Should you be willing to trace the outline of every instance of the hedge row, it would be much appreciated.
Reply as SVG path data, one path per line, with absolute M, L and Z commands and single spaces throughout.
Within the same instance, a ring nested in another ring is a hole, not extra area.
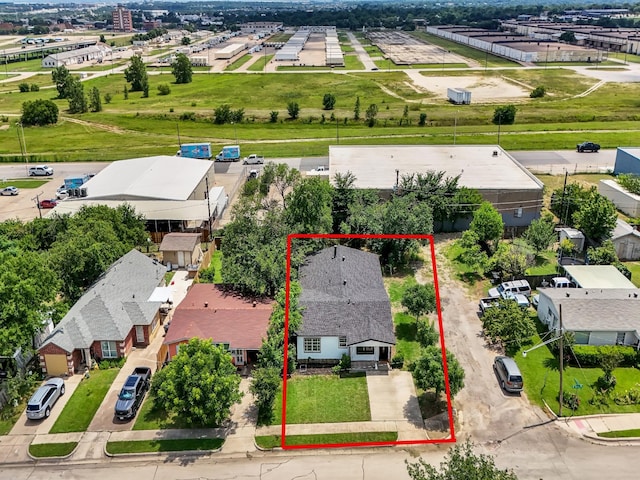
M 600 355 L 605 351 L 615 351 L 619 353 L 621 358 L 620 367 L 635 367 L 640 361 L 640 355 L 634 347 L 626 346 L 603 346 L 581 345 L 574 345 L 572 349 L 574 355 L 571 356 L 570 363 L 584 367 L 600 367 Z

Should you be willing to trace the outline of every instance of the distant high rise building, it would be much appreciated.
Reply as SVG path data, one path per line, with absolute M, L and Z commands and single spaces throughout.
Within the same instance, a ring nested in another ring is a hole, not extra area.
M 112 12 L 113 28 L 114 31 L 130 32 L 133 31 L 133 25 L 131 11 L 119 4 L 116 9 Z

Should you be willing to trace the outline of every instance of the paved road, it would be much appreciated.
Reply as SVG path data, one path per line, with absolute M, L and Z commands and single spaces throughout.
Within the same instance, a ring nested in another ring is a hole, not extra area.
M 616 149 L 604 149 L 596 153 L 580 153 L 574 150 L 536 151 L 509 151 L 509 154 L 533 173 L 562 174 L 566 172 L 573 173 L 582 173 L 586 172 L 599 173 L 612 170 L 615 164 Z

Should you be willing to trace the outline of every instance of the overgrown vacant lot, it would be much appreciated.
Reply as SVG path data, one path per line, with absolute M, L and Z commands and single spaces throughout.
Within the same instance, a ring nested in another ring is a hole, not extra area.
M 287 424 L 315 423 L 328 423 L 370 421 L 371 417 L 366 379 L 365 374 L 359 375 L 354 374 L 343 378 L 336 375 L 314 375 L 293 377 L 287 381 L 287 413 L 286 420 Z M 282 397 L 280 392 L 274 404 L 274 419 L 272 424 L 278 424 L 282 422 L 281 413 Z

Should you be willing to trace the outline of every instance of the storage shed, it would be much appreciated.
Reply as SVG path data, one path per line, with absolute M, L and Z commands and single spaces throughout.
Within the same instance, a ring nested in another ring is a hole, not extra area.
M 585 236 L 581 231 L 573 228 L 562 228 L 559 232 L 559 239 L 561 243 L 565 239 L 567 239 L 574 243 L 577 252 L 582 252 L 584 249 Z
M 616 220 L 616 226 L 613 232 L 611 240 L 614 245 L 617 255 L 620 260 L 631 261 L 640 259 L 640 232 L 626 222 L 620 219 Z
M 605 197 L 613 202 L 618 209 L 631 217 L 636 217 L 640 216 L 640 196 L 629 192 L 614 180 L 600 180 L 598 187 L 598 192 Z
M 184 267 L 189 264 L 193 265 L 198 263 L 202 256 L 202 251 L 200 247 L 200 241 L 201 235 L 198 233 L 170 233 L 165 235 L 159 248 L 163 256 L 163 263 L 166 264 L 170 263 L 179 267 Z

